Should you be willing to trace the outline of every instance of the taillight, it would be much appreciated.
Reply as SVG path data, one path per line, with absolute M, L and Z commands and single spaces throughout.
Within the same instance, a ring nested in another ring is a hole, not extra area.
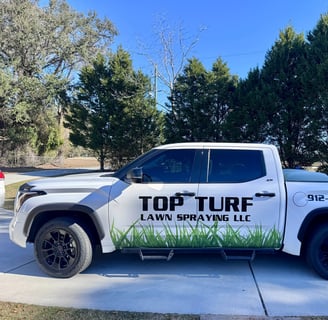
M 0 172 L 0 179 L 5 179 L 5 176 L 3 172 L 1 170 Z

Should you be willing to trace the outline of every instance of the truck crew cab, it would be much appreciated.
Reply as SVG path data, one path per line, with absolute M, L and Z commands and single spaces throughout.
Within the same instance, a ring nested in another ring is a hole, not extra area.
M 24 248 L 28 242 L 34 243 L 35 256 L 42 270 L 51 276 L 66 278 L 83 271 L 91 264 L 94 247 L 100 245 L 102 252 L 125 251 L 138 251 L 142 258 L 165 255 L 169 260 L 175 252 L 181 250 L 210 250 L 222 252 L 224 257 L 249 255 L 252 259 L 258 250 L 280 250 L 295 255 L 305 254 L 308 262 L 321 277 L 328 279 L 328 176 L 321 173 L 307 172 L 303 170 L 282 170 L 278 150 L 273 145 L 224 143 L 181 143 L 156 147 L 113 174 L 99 173 L 35 180 L 21 186 L 16 197 L 14 217 L 10 226 L 10 239 Z

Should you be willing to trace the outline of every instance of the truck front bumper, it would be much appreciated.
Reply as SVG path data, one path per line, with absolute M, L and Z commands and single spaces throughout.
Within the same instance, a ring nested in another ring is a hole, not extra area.
M 26 247 L 26 243 L 27 239 L 26 235 L 25 235 L 23 230 L 24 226 L 24 223 L 17 218 L 19 216 L 14 216 L 14 217 L 11 221 L 9 227 L 9 234 L 10 240 L 14 242 L 16 244 L 24 248 Z

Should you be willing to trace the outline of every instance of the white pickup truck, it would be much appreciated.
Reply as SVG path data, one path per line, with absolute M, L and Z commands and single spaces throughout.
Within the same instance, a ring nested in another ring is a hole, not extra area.
M 154 148 L 113 174 L 95 173 L 35 180 L 21 186 L 16 197 L 14 217 L 10 226 L 10 239 L 24 248 L 28 242 L 33 243 L 37 261 L 43 271 L 54 277 L 70 277 L 86 269 L 91 264 L 94 247 L 100 246 L 103 254 L 117 250 L 138 252 L 143 259 L 164 257 L 169 260 L 175 252 L 190 250 L 207 250 L 220 253 L 226 258 L 254 258 L 255 252 L 280 250 L 295 255 L 304 254 L 311 267 L 322 277 L 328 279 L 328 176 L 322 173 L 307 172 L 303 170 L 283 170 L 277 150 L 274 146 L 261 144 L 212 143 L 179 143 Z

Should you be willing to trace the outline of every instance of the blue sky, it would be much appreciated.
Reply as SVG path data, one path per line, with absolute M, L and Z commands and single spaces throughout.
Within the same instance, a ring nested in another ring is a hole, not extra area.
M 95 0 L 91 1 L 69 0 L 67 2 L 76 10 L 84 12 L 95 10 L 101 17 L 105 16 L 112 21 L 119 31 L 119 35 L 114 39 L 114 47 L 121 44 L 131 55 L 135 68 L 141 69 L 147 74 L 151 73 L 152 68 L 147 59 L 139 54 L 141 50 L 140 42 L 147 46 L 153 45 L 155 37 L 155 25 L 158 25 L 159 17 L 164 17 L 173 30 L 177 30 L 179 25 L 183 26 L 187 36 L 195 37 L 202 26 L 207 28 L 201 33 L 200 38 L 190 56 L 198 58 L 208 70 L 219 56 L 226 62 L 232 73 L 244 78 L 251 69 L 257 66 L 261 67 L 265 58 L 265 54 L 271 47 L 279 36 L 279 32 L 290 25 L 298 32 L 306 33 L 314 28 L 321 15 L 328 12 L 328 0 L 322 0 L 172 0 Z
M 85 13 L 91 10 L 96 11 L 100 17 L 106 16 L 118 29 L 119 35 L 114 39 L 113 50 L 119 45 L 130 53 L 135 69 L 140 69 L 154 80 L 154 68 L 145 55 L 139 55 L 144 47 L 153 47 L 147 53 L 154 60 L 159 57 L 156 51 L 157 42 L 155 35 L 155 31 L 161 17 L 165 19 L 173 32 L 178 30 L 179 26 L 183 27 L 186 37 L 195 38 L 201 28 L 207 29 L 200 33 L 199 40 L 189 56 L 198 58 L 203 64 L 207 70 L 211 69 L 213 63 L 220 57 L 226 62 L 231 74 L 236 75 L 241 78 L 245 78 L 251 69 L 257 67 L 262 67 L 266 52 L 272 47 L 279 36 L 279 32 L 283 30 L 288 26 L 292 26 L 296 32 L 305 34 L 314 29 L 321 15 L 328 13 L 328 0 L 322 0 L 94 0 L 90 1 L 72 0 L 66 0 L 74 9 Z M 167 88 L 158 80 L 158 101 L 162 106 L 165 102 L 168 92 Z

